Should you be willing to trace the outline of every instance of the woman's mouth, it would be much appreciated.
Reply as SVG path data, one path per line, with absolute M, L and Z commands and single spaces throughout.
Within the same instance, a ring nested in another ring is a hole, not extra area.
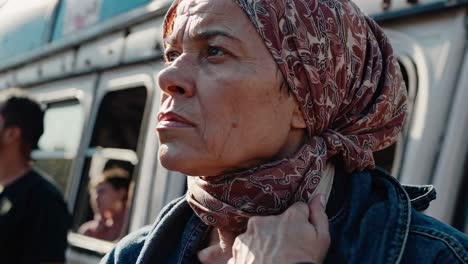
M 189 121 L 185 118 L 173 112 L 162 112 L 158 114 L 158 122 L 157 129 L 180 128 L 184 128 L 195 127 L 194 123 L 193 123 Z

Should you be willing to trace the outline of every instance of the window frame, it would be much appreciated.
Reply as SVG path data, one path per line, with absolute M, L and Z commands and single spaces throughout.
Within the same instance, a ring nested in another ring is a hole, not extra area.
M 428 59 L 423 49 L 416 39 L 411 37 L 406 34 L 392 29 L 383 28 L 392 45 L 395 55 L 401 64 L 407 66 L 408 80 L 411 82 L 410 74 L 414 74 L 416 82 L 408 85 L 408 112 L 411 114 L 407 116 L 405 131 L 403 131 L 404 137 L 403 142 L 397 145 L 395 162 L 392 173 L 400 182 L 414 184 L 427 184 L 431 176 L 420 172 L 420 166 L 414 166 L 413 160 L 418 158 L 409 150 L 420 144 L 416 135 L 423 133 L 420 130 L 421 125 L 419 120 L 426 120 L 424 105 L 425 104 L 421 102 L 426 100 L 429 95 L 430 85 L 429 79 L 430 68 L 427 67 L 428 63 Z
M 145 173 L 145 177 L 141 177 L 142 167 L 154 169 L 153 161 L 148 163 L 148 158 L 145 154 L 149 146 L 147 138 L 147 132 L 153 118 L 151 114 L 154 109 L 154 102 L 159 100 L 159 95 L 155 91 L 156 76 L 159 69 L 152 64 L 148 63 L 146 64 L 139 64 L 123 67 L 102 72 L 98 82 L 93 104 L 85 134 L 82 141 L 81 148 L 81 154 L 83 158 L 83 163 L 93 149 L 90 145 L 96 125 L 97 118 L 104 98 L 108 93 L 140 87 L 146 88 L 146 98 L 142 121 L 138 138 L 137 146 L 135 151 L 139 159 L 139 163 L 135 166 L 132 181 L 135 185 L 132 200 L 128 209 L 128 221 L 124 228 L 126 234 L 132 231 L 130 227 L 134 219 L 146 218 L 146 214 L 142 215 L 139 212 L 135 213 L 135 204 L 142 203 L 147 206 L 149 200 L 148 193 L 138 190 L 145 186 L 151 188 L 154 178 L 152 174 Z M 69 243 L 72 251 L 87 252 L 93 252 L 92 255 L 101 256 L 109 251 L 115 243 L 86 236 L 71 231 L 68 236 Z M 104 243 L 109 246 L 102 247 L 92 241 L 96 240 Z M 78 178 L 85 177 L 83 166 L 80 172 Z M 78 181 L 77 191 L 78 191 L 80 182 Z M 74 209 L 77 204 L 73 204 Z
M 67 183 L 67 187 L 64 193 L 69 210 L 72 211 L 76 197 L 78 189 L 76 186 L 79 181 L 78 173 L 81 169 L 83 162 L 82 156 L 80 152 L 85 132 L 87 128 L 87 121 L 90 114 L 94 91 L 97 80 L 97 74 L 90 74 L 83 76 L 65 79 L 30 87 L 24 89 L 24 91 L 39 102 L 46 105 L 63 102 L 71 100 L 77 100 L 82 108 L 84 121 L 77 149 L 72 153 L 67 153 L 64 155 L 72 155 L 72 163 L 70 171 L 70 182 Z M 47 153 L 40 151 L 31 153 L 33 158 L 59 157 L 58 153 Z
M 404 161 L 404 156 L 407 143 L 408 139 L 408 135 L 411 125 L 413 121 L 414 113 L 414 105 L 416 101 L 418 92 L 418 84 L 419 80 L 418 75 L 418 70 L 415 63 L 414 59 L 410 54 L 401 52 L 403 53 L 397 55 L 397 59 L 401 66 L 403 66 L 408 78 L 408 83 L 406 83 L 407 93 L 408 94 L 407 101 L 407 115 L 404 127 L 400 137 L 396 145 L 393 164 L 391 174 L 400 180 L 401 176 L 401 173 Z
M 45 112 L 52 108 L 60 108 L 58 107 L 48 107 L 51 105 L 73 102 L 78 107 L 81 112 L 83 120 L 81 127 L 81 133 L 79 133 L 76 144 L 76 148 L 71 150 L 64 150 L 62 151 L 58 150 L 50 151 L 46 150 L 38 149 L 32 151 L 31 155 L 34 161 L 38 161 L 56 159 L 70 160 L 71 164 L 68 173 L 68 180 L 66 181 L 66 185 L 63 191 L 64 198 L 67 199 L 70 191 L 72 190 L 72 176 L 74 159 L 76 158 L 82 134 L 83 129 L 85 125 L 84 112 L 83 106 L 76 96 L 71 95 L 63 98 L 57 101 L 41 102 L 43 104 L 47 105 Z M 60 186 L 59 182 L 54 176 L 50 175 L 56 182 Z M 44 118 L 44 125 L 47 126 L 47 125 Z M 39 166 L 35 166 L 37 169 L 41 169 Z M 45 171 L 48 176 L 49 172 Z M 44 135 L 41 136 L 44 137 Z
M 468 111 L 466 111 L 466 98 L 468 98 L 468 66 L 468 53 L 465 49 L 463 56 L 464 59 L 459 71 L 459 78 L 455 84 L 454 94 L 453 92 L 449 116 L 445 127 L 444 140 L 441 141 L 439 158 L 434 167 L 434 177 L 431 183 L 435 186 L 438 193 L 436 200 L 432 202 L 426 213 L 448 224 L 453 224 L 457 216 L 455 215 L 461 212 L 456 211 L 458 202 L 463 204 L 463 201 L 457 200 L 465 198 L 462 194 L 468 190 L 462 190 L 464 181 L 463 178 L 467 176 L 468 168 L 466 163 L 468 160 L 468 139 L 466 136 L 466 129 L 468 129 Z M 468 217 L 465 221 L 465 233 L 468 232 Z M 468 208 L 465 205 L 464 213 L 466 218 Z

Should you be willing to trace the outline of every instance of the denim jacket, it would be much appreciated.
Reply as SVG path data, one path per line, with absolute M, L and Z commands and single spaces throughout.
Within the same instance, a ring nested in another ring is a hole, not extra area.
M 339 209 L 329 218 L 331 244 L 324 263 L 468 263 L 468 237 L 455 229 L 419 212 L 427 208 L 431 200 L 435 199 L 435 192 L 432 186 L 402 186 L 393 178 L 378 170 L 353 173 L 350 178 L 348 191 Z M 207 232 L 208 228 L 193 212 L 183 196 L 165 207 L 153 226 L 143 228 L 121 240 L 112 251 L 103 258 L 101 263 L 198 263 L 196 255 Z

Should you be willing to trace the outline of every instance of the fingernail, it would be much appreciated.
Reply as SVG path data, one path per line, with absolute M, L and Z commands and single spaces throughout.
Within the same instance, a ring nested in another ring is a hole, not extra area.
M 325 195 L 321 194 L 320 195 L 320 200 L 321 204 L 324 209 L 326 208 L 326 199 Z

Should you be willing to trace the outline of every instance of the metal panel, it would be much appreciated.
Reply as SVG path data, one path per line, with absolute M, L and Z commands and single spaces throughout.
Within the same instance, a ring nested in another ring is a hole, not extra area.
M 13 76 L 11 72 L 5 72 L 0 74 L 0 89 L 4 89 L 12 86 L 13 84 L 13 80 L 12 78 Z
M 96 41 L 86 44 L 79 48 L 76 61 L 76 66 L 75 70 L 78 72 L 87 71 L 91 70 L 96 69 L 104 68 L 116 65 L 119 63 L 122 55 L 124 43 L 124 32 L 120 32 L 105 37 Z
M 41 61 L 42 69 L 42 77 L 47 79 L 48 78 L 54 78 L 63 76 L 72 72 L 75 52 L 71 50 L 48 58 Z
M 149 3 L 153 1 L 151 0 L 119 0 L 117 6 L 115 0 L 103 0 L 103 2 L 101 8 L 100 17 L 99 21 L 104 21 L 110 18 L 114 17 L 131 10 Z M 82 0 L 77 0 L 80 1 Z
M 408 17 L 420 14 L 431 12 L 439 11 L 456 6 L 459 6 L 468 4 L 468 0 L 420 0 L 416 3 L 412 3 L 408 0 L 392 0 L 388 1 L 380 0 L 354 0 L 355 3 L 366 13 L 373 17 L 375 20 L 380 21 L 404 17 Z
M 355 3 L 360 7 L 362 11 L 372 16 L 375 15 L 379 15 L 385 12 L 394 11 L 400 11 L 406 9 L 417 8 L 418 6 L 437 3 L 441 3 L 444 4 L 448 0 L 421 0 L 416 4 L 409 3 L 409 0 L 391 0 L 389 5 L 385 5 L 383 0 L 354 0 Z
M 30 84 L 36 82 L 41 78 L 42 74 L 42 70 L 40 64 L 37 62 L 35 62 L 22 67 L 15 71 L 14 79 L 17 83 L 21 85 Z
M 436 16 L 430 15 L 413 19 L 395 21 L 387 26 L 393 30 L 407 36 L 413 42 L 409 42 L 401 38 L 395 38 L 389 34 L 391 40 L 397 50 L 406 48 L 414 51 L 407 54 L 412 56 L 417 66 L 418 76 L 418 93 L 415 104 L 407 142 L 401 175 L 401 182 L 409 184 L 431 184 L 434 173 L 434 168 L 440 155 L 440 147 L 443 140 L 458 74 L 463 58 L 465 39 L 465 10 L 453 10 Z
M 113 18 L 142 6 L 151 2 L 151 0 L 121 0 L 117 1 L 113 0 L 63 0 L 58 10 L 57 21 L 53 34 L 53 39 L 56 40 L 75 33 L 82 30 Z
M 433 183 L 437 191 L 437 199 L 433 202 L 426 213 L 441 220 L 450 225 L 454 215 L 457 198 L 461 189 L 463 179 L 466 156 L 468 148 L 468 138 L 465 133 L 468 129 L 468 110 L 467 112 L 468 86 L 468 53 L 465 53 L 463 66 L 460 72 L 461 79 L 458 84 L 450 114 L 450 118 L 446 129 L 446 133 L 444 142 L 436 169 Z
M 160 17 L 155 19 L 134 27 L 130 29 L 130 34 L 127 36 L 124 50 L 123 61 L 126 62 L 131 62 L 143 59 L 146 59 L 162 55 L 163 44 L 162 46 L 162 25 L 165 17 Z
M 125 30 L 130 26 L 143 22 L 158 16 L 164 16 L 167 9 L 171 4 L 173 0 L 158 0 L 125 13 L 91 27 L 79 31 L 79 32 L 72 34 L 68 37 L 57 40 L 54 39 L 51 43 L 29 52 L 24 52 L 19 55 L 9 59 L 0 60 L 0 71 L 8 70 L 14 67 L 18 67 L 25 63 L 45 58 L 45 57 L 64 51 L 62 50 L 72 49 L 84 42 L 95 40 L 99 36 L 104 36 L 120 30 Z M 60 25 L 60 22 L 55 23 Z
M 0 60 L 10 59 L 25 52 L 31 51 L 38 48 L 48 42 L 51 25 L 53 21 L 53 13 L 57 4 L 58 0 L 43 0 L 39 1 L 35 0 L 12 0 L 7 2 L 0 10 Z

